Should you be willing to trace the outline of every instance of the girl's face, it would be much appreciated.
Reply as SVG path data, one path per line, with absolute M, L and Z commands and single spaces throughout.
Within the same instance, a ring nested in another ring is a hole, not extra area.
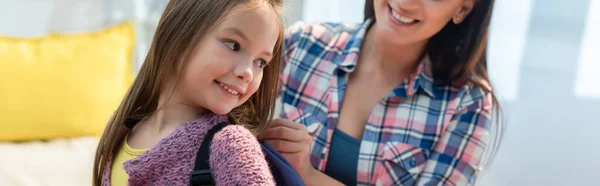
M 462 22 L 472 9 L 475 0 L 374 0 L 374 9 L 377 22 L 375 26 L 383 32 L 386 38 L 395 43 L 408 44 L 427 40 L 437 33 L 450 21 L 457 23 Z
M 278 39 L 280 28 L 277 22 L 277 14 L 266 4 L 255 8 L 246 9 L 240 8 L 225 17 L 222 22 L 215 26 L 213 30 L 202 38 L 193 51 L 180 83 L 177 88 L 177 92 L 181 95 L 182 101 L 193 106 L 207 109 L 217 114 L 227 114 L 234 108 L 247 101 L 250 96 L 256 92 L 261 82 L 263 74 L 263 68 L 271 61 L 274 47 Z

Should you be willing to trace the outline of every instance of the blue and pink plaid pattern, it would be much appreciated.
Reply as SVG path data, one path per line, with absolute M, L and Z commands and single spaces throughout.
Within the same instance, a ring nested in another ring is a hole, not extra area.
M 436 84 L 431 75 L 429 58 L 425 57 L 417 70 L 378 103 L 371 112 L 362 139 L 359 156 L 357 181 L 358 185 L 472 185 L 481 166 L 483 154 L 489 142 L 492 104 L 491 95 L 480 88 L 469 84 L 447 86 Z M 338 24 L 332 23 L 310 24 L 296 23 L 286 31 L 284 65 L 281 75 L 282 85 L 281 96 L 283 101 L 281 117 L 306 125 L 313 138 L 311 164 L 319 170 L 324 171 L 328 156 L 331 138 L 339 116 L 341 104 L 349 74 L 355 69 L 362 40 L 371 21 L 368 20 L 361 24 Z

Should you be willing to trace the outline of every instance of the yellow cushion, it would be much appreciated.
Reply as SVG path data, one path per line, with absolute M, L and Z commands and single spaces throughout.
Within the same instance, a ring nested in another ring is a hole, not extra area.
M 124 23 L 98 32 L 68 35 L 53 34 L 43 38 L 27 39 L 0 37 L 0 141 L 18 141 L 100 135 L 106 123 L 117 107 L 133 79 L 132 70 L 132 62 L 134 39 L 134 31 L 131 23 Z

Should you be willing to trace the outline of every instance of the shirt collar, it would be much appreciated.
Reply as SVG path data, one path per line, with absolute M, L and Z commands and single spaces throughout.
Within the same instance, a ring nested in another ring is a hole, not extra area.
M 431 74 L 431 62 L 429 56 L 426 55 L 422 60 L 414 72 L 409 75 L 407 79 L 406 79 L 400 84 L 390 93 L 385 98 L 396 97 L 400 97 L 404 98 L 412 96 L 417 93 L 420 88 L 424 93 L 432 98 L 436 98 L 433 90 L 434 88 L 434 80 Z
M 354 29 L 348 32 L 342 32 L 339 38 L 344 44 L 340 45 L 339 51 L 334 61 L 338 62 L 338 68 L 343 71 L 348 73 L 354 71 L 363 40 L 368 29 L 373 23 L 372 19 L 368 19 Z M 425 55 L 415 71 L 402 83 L 395 88 L 391 93 L 386 96 L 386 98 L 393 96 L 406 97 L 414 95 L 420 87 L 429 97 L 434 98 L 433 89 L 433 83 L 434 81 L 431 75 L 431 62 L 428 56 Z
M 339 62 L 338 67 L 342 70 L 346 72 L 350 72 L 354 71 L 356 64 L 358 60 L 358 55 L 360 51 L 362 44 L 363 40 L 368 29 L 373 22 L 371 19 L 368 19 L 353 29 L 346 32 L 342 32 L 339 36 L 339 41 L 345 42 L 339 45 L 339 51 L 337 57 L 335 61 Z

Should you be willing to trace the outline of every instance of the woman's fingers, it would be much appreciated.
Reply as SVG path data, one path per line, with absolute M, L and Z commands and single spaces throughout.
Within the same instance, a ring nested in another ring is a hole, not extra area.
M 300 141 L 304 140 L 306 134 L 303 134 L 303 132 L 299 130 L 297 130 L 284 126 L 276 126 L 266 130 L 263 134 L 260 135 L 260 139 L 267 140 L 278 139 L 297 142 Z
M 307 150 L 305 145 L 303 143 L 299 142 L 295 142 L 283 140 L 265 140 L 265 142 L 266 142 L 272 146 L 278 151 L 282 153 L 295 153 L 302 152 Z
M 274 127 L 283 126 L 291 128 L 297 130 L 306 130 L 306 127 L 302 124 L 296 123 L 292 121 L 284 119 L 275 119 L 271 121 L 271 128 Z
M 282 119 L 275 119 L 264 133 L 259 136 L 259 138 L 263 139 L 281 153 L 281 154 L 296 170 L 305 180 L 310 171 L 314 169 L 310 163 L 310 149 L 313 141 L 305 125 L 293 122 L 293 121 Z
M 271 121 L 271 125 L 262 134 L 257 137 L 260 139 L 278 139 L 290 141 L 295 141 L 312 140 L 306 128 L 303 124 L 296 123 L 289 120 L 281 119 L 276 119 Z

